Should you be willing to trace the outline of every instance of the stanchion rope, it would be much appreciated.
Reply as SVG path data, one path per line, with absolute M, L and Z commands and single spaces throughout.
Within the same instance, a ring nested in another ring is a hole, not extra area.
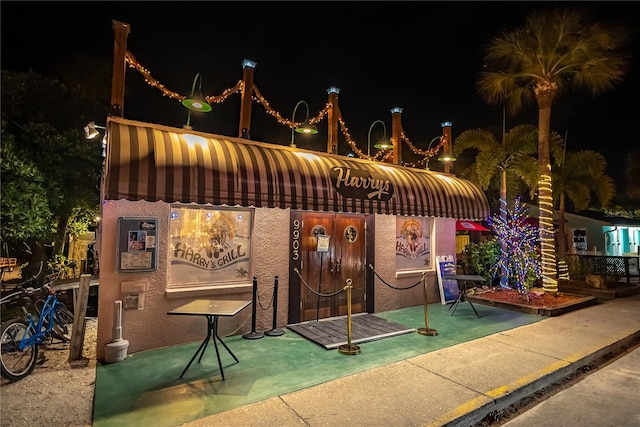
M 232 336 L 238 333 L 242 328 L 248 321 L 252 319 L 252 315 L 248 315 L 244 321 L 234 330 L 223 336 L 225 338 Z
M 384 280 L 375 270 L 371 264 L 369 264 L 369 267 L 374 273 L 384 284 L 393 289 L 398 290 L 407 290 L 417 286 L 421 284 L 423 280 L 421 280 L 414 284 L 410 286 L 402 288 L 391 285 Z
M 260 295 L 258 291 L 256 295 L 257 296 L 258 304 L 260 308 L 264 311 L 270 309 L 273 303 L 273 292 L 271 295 L 269 304 L 265 307 L 262 305 Z
M 304 285 L 313 293 L 318 296 L 323 297 L 332 297 L 337 295 L 346 290 L 346 287 L 343 288 L 335 292 L 328 294 L 323 294 L 316 291 L 310 287 L 302 277 L 298 269 L 296 268 L 293 270 L 297 273 L 301 280 Z

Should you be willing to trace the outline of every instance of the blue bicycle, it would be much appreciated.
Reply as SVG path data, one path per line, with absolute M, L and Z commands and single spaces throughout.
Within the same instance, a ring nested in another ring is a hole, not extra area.
M 2 303 L 11 302 L 20 304 L 25 317 L 12 319 L 2 325 L 0 336 L 1 352 L 0 350 L 1 376 L 12 381 L 17 381 L 26 377 L 34 370 L 37 360 L 39 345 L 55 337 L 65 339 L 73 323 L 73 315 L 57 297 L 56 291 L 50 285 L 45 285 L 38 289 L 30 288 L 23 288 L 3 298 Z M 35 300 L 39 315 L 35 318 L 26 310 L 26 305 Z M 46 292 L 46 298 L 37 298 L 37 291 Z

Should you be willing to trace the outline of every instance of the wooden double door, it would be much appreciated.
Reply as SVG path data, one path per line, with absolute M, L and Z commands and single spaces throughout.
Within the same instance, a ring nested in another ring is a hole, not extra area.
M 344 289 L 351 278 L 351 314 L 365 311 L 366 268 L 365 219 L 362 215 L 322 213 L 304 213 L 302 217 L 301 242 L 301 264 L 300 273 L 304 282 L 301 287 L 300 320 L 305 321 L 344 315 L 348 314 L 348 292 Z

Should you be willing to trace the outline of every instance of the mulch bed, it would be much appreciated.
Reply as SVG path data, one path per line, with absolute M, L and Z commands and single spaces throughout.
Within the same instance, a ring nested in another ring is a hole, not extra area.
M 471 302 L 545 316 L 554 316 L 585 307 L 596 304 L 598 300 L 592 296 L 579 295 L 561 292 L 555 294 L 544 292 L 542 289 L 536 288 L 524 294 L 516 290 L 498 287 L 496 288 L 474 288 L 467 291 L 468 297 Z

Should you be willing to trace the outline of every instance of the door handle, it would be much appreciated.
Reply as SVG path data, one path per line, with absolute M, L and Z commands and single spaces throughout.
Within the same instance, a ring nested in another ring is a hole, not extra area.
M 336 273 L 340 273 L 341 269 L 341 257 L 340 259 L 335 261 L 335 267 Z

